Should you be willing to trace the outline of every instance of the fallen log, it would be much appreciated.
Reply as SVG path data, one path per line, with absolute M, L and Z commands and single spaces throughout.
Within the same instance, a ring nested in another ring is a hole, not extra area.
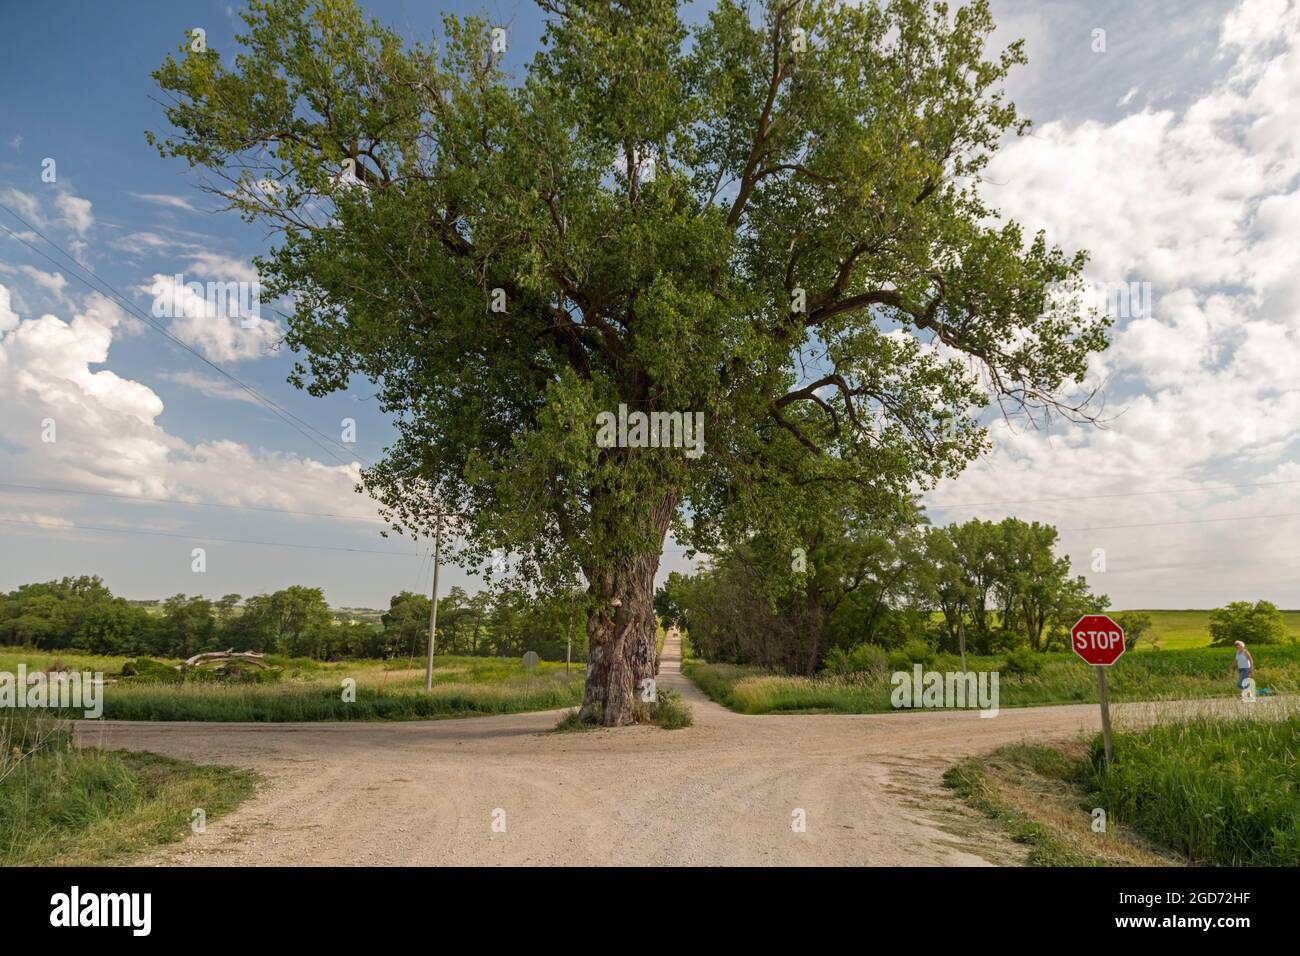
M 248 651 L 237 652 L 232 649 L 222 652 L 207 652 L 194 655 L 180 664 L 175 666 L 177 670 L 186 670 L 199 665 L 235 661 L 245 661 L 263 666 L 268 666 L 264 663 L 265 653 Z

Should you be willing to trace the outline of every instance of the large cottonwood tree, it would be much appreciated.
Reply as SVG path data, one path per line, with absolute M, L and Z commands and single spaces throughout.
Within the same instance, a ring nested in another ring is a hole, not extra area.
M 693 27 L 673 0 L 541 0 L 547 23 L 540 50 L 519 77 L 502 71 L 506 30 L 478 19 L 445 18 L 443 36 L 427 44 L 408 42 L 342 0 L 253 0 L 234 61 L 189 41 L 156 72 L 173 131 L 151 138 L 165 155 L 183 157 L 248 218 L 273 225 L 280 239 L 260 266 L 273 294 L 293 294 L 286 343 L 301 356 L 292 380 L 318 396 L 369 379 L 401 435 L 363 479 L 399 529 L 426 534 L 440 511 L 455 517 L 461 560 L 476 568 L 496 548 L 512 553 L 515 571 L 536 587 L 567 588 L 580 570 L 589 584 L 589 674 L 583 715 L 613 725 L 637 719 L 636 685 L 653 672 L 653 580 L 667 532 L 700 550 L 754 533 L 795 547 L 830 508 L 868 510 L 959 471 L 986 443 L 975 415 L 991 398 L 1019 411 L 1082 413 L 1066 392 L 1104 341 L 1104 325 L 1048 292 L 1076 282 L 1083 260 L 996 218 L 975 192 L 979 175 L 1001 138 L 1025 128 L 999 86 L 1022 51 L 985 52 L 993 21 L 983 0 L 960 9 L 914 1 L 845 3 L 776 0 L 751 8 L 725 0 Z M 595 416 L 623 404 L 633 411 L 704 412 L 705 454 L 693 459 L 678 448 L 598 447 Z

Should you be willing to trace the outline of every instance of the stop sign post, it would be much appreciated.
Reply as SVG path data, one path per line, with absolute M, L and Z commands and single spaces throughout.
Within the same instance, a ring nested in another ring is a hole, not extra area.
M 1078 656 L 1097 669 L 1099 684 L 1099 695 L 1106 761 L 1110 763 L 1113 756 L 1112 734 L 1105 674 L 1107 667 L 1113 665 L 1125 651 L 1125 638 L 1123 629 L 1107 615 L 1091 614 L 1082 616 L 1071 629 L 1071 646 Z

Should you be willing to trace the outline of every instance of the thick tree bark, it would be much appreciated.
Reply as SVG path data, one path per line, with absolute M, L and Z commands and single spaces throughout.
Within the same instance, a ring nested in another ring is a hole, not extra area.
M 588 673 L 580 716 L 583 720 L 610 726 L 632 724 L 645 715 L 650 704 L 641 700 L 643 681 L 654 678 L 656 653 L 656 620 L 653 605 L 654 579 L 658 568 L 663 541 L 676 504 L 676 494 L 667 494 L 649 510 L 648 516 L 659 546 L 652 552 L 632 555 L 617 561 L 609 569 L 588 571 L 592 594 L 598 599 L 598 606 L 588 617 Z

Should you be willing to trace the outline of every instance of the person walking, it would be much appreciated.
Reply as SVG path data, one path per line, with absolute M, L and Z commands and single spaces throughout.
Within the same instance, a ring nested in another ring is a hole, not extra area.
M 1246 695 L 1246 682 L 1252 677 L 1254 666 L 1253 657 L 1241 640 L 1235 641 L 1236 654 L 1235 661 L 1238 674 L 1238 687 L 1243 693 L 1243 700 Z

